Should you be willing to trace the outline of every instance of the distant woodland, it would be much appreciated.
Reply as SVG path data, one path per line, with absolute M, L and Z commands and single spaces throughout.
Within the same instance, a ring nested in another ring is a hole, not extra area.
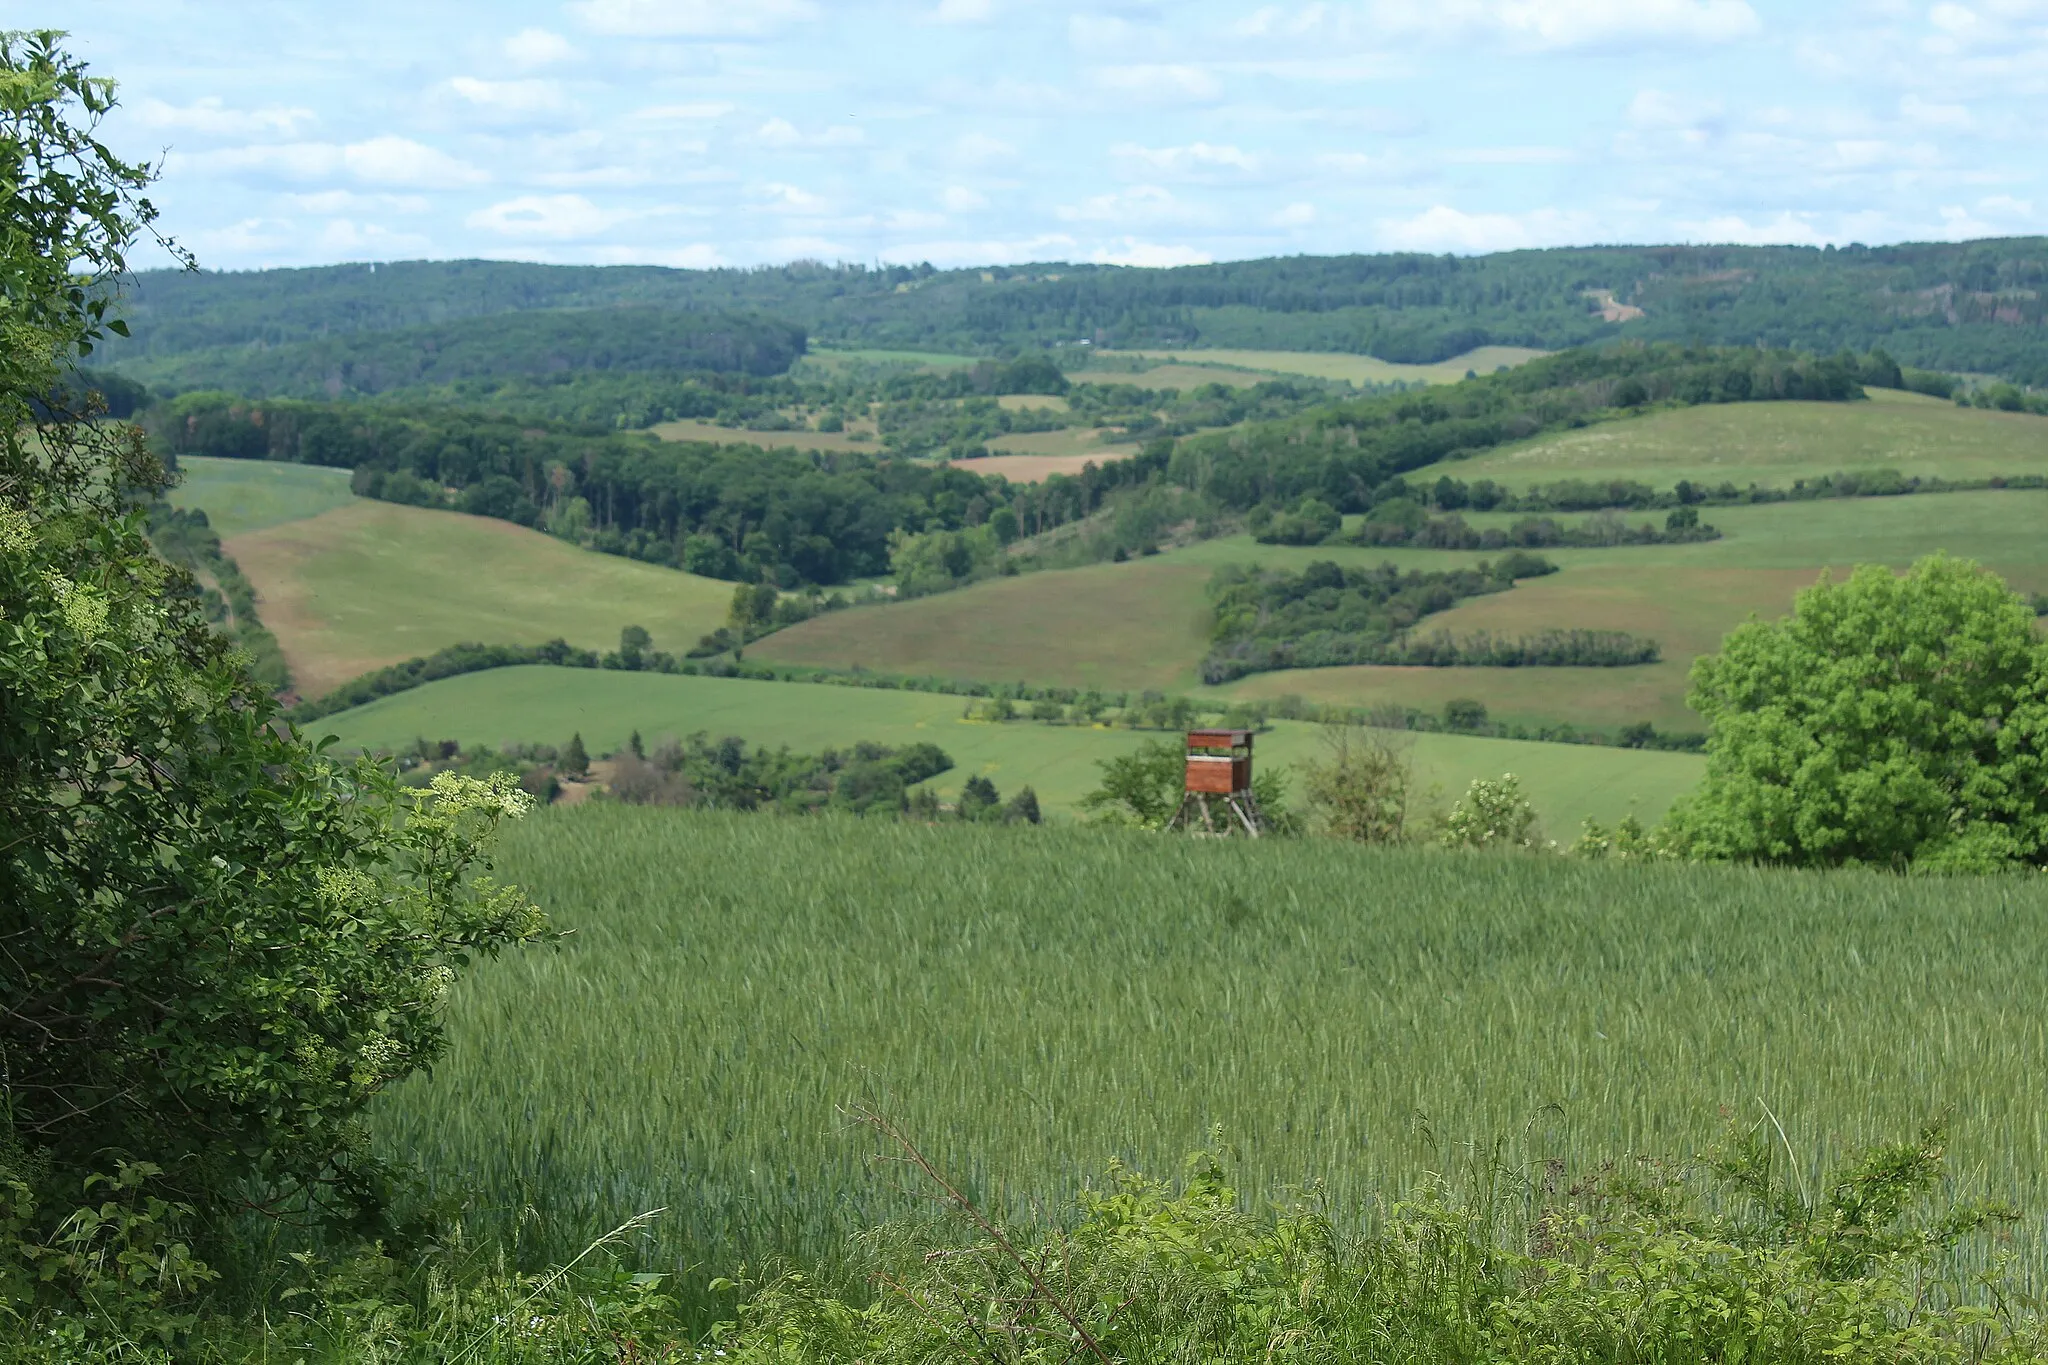
M 491 346 L 525 357 L 506 372 L 653 367 L 775 373 L 811 343 L 994 355 L 1044 347 L 1251 347 L 1362 353 L 1397 362 L 1436 362 L 1489 343 L 1559 349 L 1617 337 L 1835 352 L 1883 347 L 1907 366 L 2003 376 L 2023 384 L 2048 386 L 2048 238 L 1874 247 L 1628 247 L 1526 251 L 1475 257 L 1400 255 L 1283 258 L 1161 270 L 1058 264 L 967 270 L 815 264 L 704 271 L 483 262 L 419 262 L 235 273 L 145 273 L 133 279 L 126 311 L 136 335 L 106 352 L 116 366 L 159 389 L 224 388 L 253 395 L 309 392 L 308 379 L 361 392 L 412 371 L 453 379 Z M 607 333 L 651 332 L 618 358 L 578 337 L 573 310 L 600 310 L 588 319 Z M 538 314 L 548 319 L 465 330 L 465 320 Z M 343 340 L 382 333 L 389 341 L 344 344 Z M 691 321 L 655 324 L 654 317 L 682 313 Z

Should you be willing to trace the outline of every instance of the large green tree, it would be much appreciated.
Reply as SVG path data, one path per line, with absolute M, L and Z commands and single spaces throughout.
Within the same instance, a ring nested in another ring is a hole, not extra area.
M 440 1001 L 471 956 L 545 931 L 540 914 L 517 893 L 476 879 L 491 828 L 526 808 L 513 788 L 452 778 L 413 798 L 372 765 L 332 762 L 281 724 L 267 692 L 207 627 L 189 579 L 154 556 L 142 532 L 142 507 L 168 480 L 135 431 L 84 412 L 32 421 L 41 402 L 112 322 L 109 288 L 155 215 L 142 194 L 150 169 L 122 161 L 94 137 L 113 96 L 48 34 L 0 36 L 0 1231 L 0 1253 L 18 1247 L 37 1206 L 60 1212 L 90 1196 L 97 1175 L 126 1166 L 203 1212 L 293 1199 L 359 1212 L 375 1190 L 361 1113 L 374 1093 L 429 1063 L 441 1047 Z
M 1855 864 L 1977 871 L 2048 863 L 2048 769 L 2042 751 L 2048 732 L 2048 652 L 2036 632 L 2033 610 L 1994 575 L 1968 561 L 1935 555 L 1900 577 L 1884 566 L 1864 565 L 1843 583 L 1824 581 L 1800 594 L 1791 617 L 1775 622 L 1750 621 L 1727 636 L 1721 651 L 1694 664 L 1689 702 L 1711 725 L 1706 783 L 1674 812 L 1670 829 L 1697 856 L 1807 866 Z

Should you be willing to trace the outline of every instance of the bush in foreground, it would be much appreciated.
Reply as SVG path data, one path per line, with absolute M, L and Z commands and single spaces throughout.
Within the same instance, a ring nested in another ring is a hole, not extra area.
M 1980 871 L 2042 866 L 2048 854 L 2048 649 L 2036 633 L 2033 608 L 1995 576 L 1968 561 L 1933 555 L 1899 578 L 1883 565 L 1864 565 L 1840 585 L 1825 581 L 1799 594 L 1792 616 L 1780 622 L 1750 621 L 1694 666 L 1689 704 L 1711 724 L 1707 776 L 1701 791 L 1675 808 L 1669 824 L 1678 845 L 1693 856 L 1809 866 L 1857 863 L 1929 871 Z

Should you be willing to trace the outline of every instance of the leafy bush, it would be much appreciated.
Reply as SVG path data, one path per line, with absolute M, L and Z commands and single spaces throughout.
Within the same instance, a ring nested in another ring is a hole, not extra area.
M 1792 615 L 1779 622 L 1751 621 L 1728 634 L 1720 653 L 1695 662 L 1688 702 L 1711 725 L 1706 782 L 1669 817 L 1674 837 L 1695 856 L 1814 866 L 1860 863 L 1926 870 L 1977 871 L 2048 863 L 2048 651 L 2036 633 L 2032 606 L 1972 562 L 1934 555 L 1900 578 L 1881 565 L 1860 566 L 1845 583 L 1822 582 L 1798 595 Z
M 1401 842 L 1407 837 L 1414 780 L 1411 753 L 1391 732 L 1350 725 L 1325 725 L 1322 730 L 1324 757 L 1301 765 L 1302 796 L 1310 820 L 1322 833 L 1363 843 L 1384 844 Z
M 1466 793 L 1442 817 L 1438 843 L 1447 848 L 1533 848 L 1538 840 L 1538 817 L 1534 808 L 1522 794 L 1518 777 L 1508 773 L 1497 780 L 1475 779 Z
M 1574 1180 L 1498 1167 L 1486 1173 L 1490 1197 L 1459 1199 L 1440 1181 L 1387 1209 L 1378 1235 L 1347 1239 L 1314 1203 L 1247 1213 L 1218 1156 L 1197 1152 L 1176 1185 L 1114 1165 L 1103 1188 L 1085 1195 L 1073 1227 L 999 1224 L 882 1121 L 957 1216 L 960 1236 L 915 1229 L 871 1241 L 883 1294 L 860 1310 L 789 1274 L 762 1284 L 718 1343 L 738 1365 L 860 1360 L 879 1365 L 946 1360 L 1075 1360 L 1267 1365 L 1393 1360 L 1425 1365 L 1514 1360 L 1586 1365 L 1753 1361 L 1787 1365 L 1914 1361 L 1923 1365 L 2030 1361 L 2045 1344 L 2038 1319 L 1978 1304 L 1947 1259 L 1951 1249 L 2012 1216 L 1993 1204 L 1939 1201 L 1945 1155 L 1941 1130 L 1852 1157 L 1807 1195 L 1777 1159 L 1776 1134 L 1750 1129 L 1693 1165 L 1619 1162 Z

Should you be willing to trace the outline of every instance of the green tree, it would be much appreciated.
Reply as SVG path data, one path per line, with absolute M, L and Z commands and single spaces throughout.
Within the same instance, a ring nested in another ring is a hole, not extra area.
M 1398 843 L 1407 836 L 1408 810 L 1414 782 L 1411 754 L 1386 731 L 1351 725 L 1333 725 L 1323 727 L 1324 759 L 1302 765 L 1303 799 L 1322 830 L 1337 837 L 1375 844 Z
M 1934 555 L 1900 578 L 1883 566 L 1861 566 L 1844 583 L 1823 582 L 1800 593 L 1790 618 L 1741 625 L 1693 668 L 1689 703 L 1710 725 L 1706 782 L 1670 818 L 1672 836 L 1695 856 L 1811 866 L 1851 863 L 1975 870 L 2048 863 L 2048 773 L 2042 751 L 2048 736 L 2048 661 L 2029 604 L 1997 578 L 1969 561 Z
M 1497 780 L 1475 779 L 1467 791 L 1442 818 L 1438 841 L 1445 848 L 1533 848 L 1539 837 L 1537 813 L 1523 795 L 1518 777 L 1507 773 Z
M 573 734 L 571 739 L 560 752 L 559 765 L 562 772 L 567 776 L 580 778 L 588 773 L 589 759 L 586 748 L 579 731 Z
M 1162 829 L 1177 811 L 1184 793 L 1185 748 L 1157 740 L 1147 740 L 1125 755 L 1096 762 L 1103 775 L 1100 785 L 1081 799 L 1080 807 L 1099 823 L 1134 825 L 1150 829 Z
M 37 1206 L 67 1216 L 91 1181 L 131 1191 L 141 1179 L 203 1215 L 303 1198 L 328 1215 L 360 1214 L 374 1205 L 381 1178 L 364 1140 L 364 1108 L 379 1091 L 431 1063 L 443 1045 L 440 1002 L 472 957 L 544 933 L 544 920 L 519 894 L 477 877 L 492 830 L 528 806 L 509 776 L 487 783 L 444 774 L 415 794 L 369 763 L 338 764 L 278 725 L 275 703 L 203 620 L 191 580 L 150 553 L 139 506 L 169 481 L 133 428 L 61 414 L 32 427 L 30 405 L 107 329 L 108 288 L 154 213 L 140 195 L 148 172 L 115 159 L 92 135 L 112 93 L 42 34 L 0 36 L 0 877 L 0 1177 L 10 1249 Z

